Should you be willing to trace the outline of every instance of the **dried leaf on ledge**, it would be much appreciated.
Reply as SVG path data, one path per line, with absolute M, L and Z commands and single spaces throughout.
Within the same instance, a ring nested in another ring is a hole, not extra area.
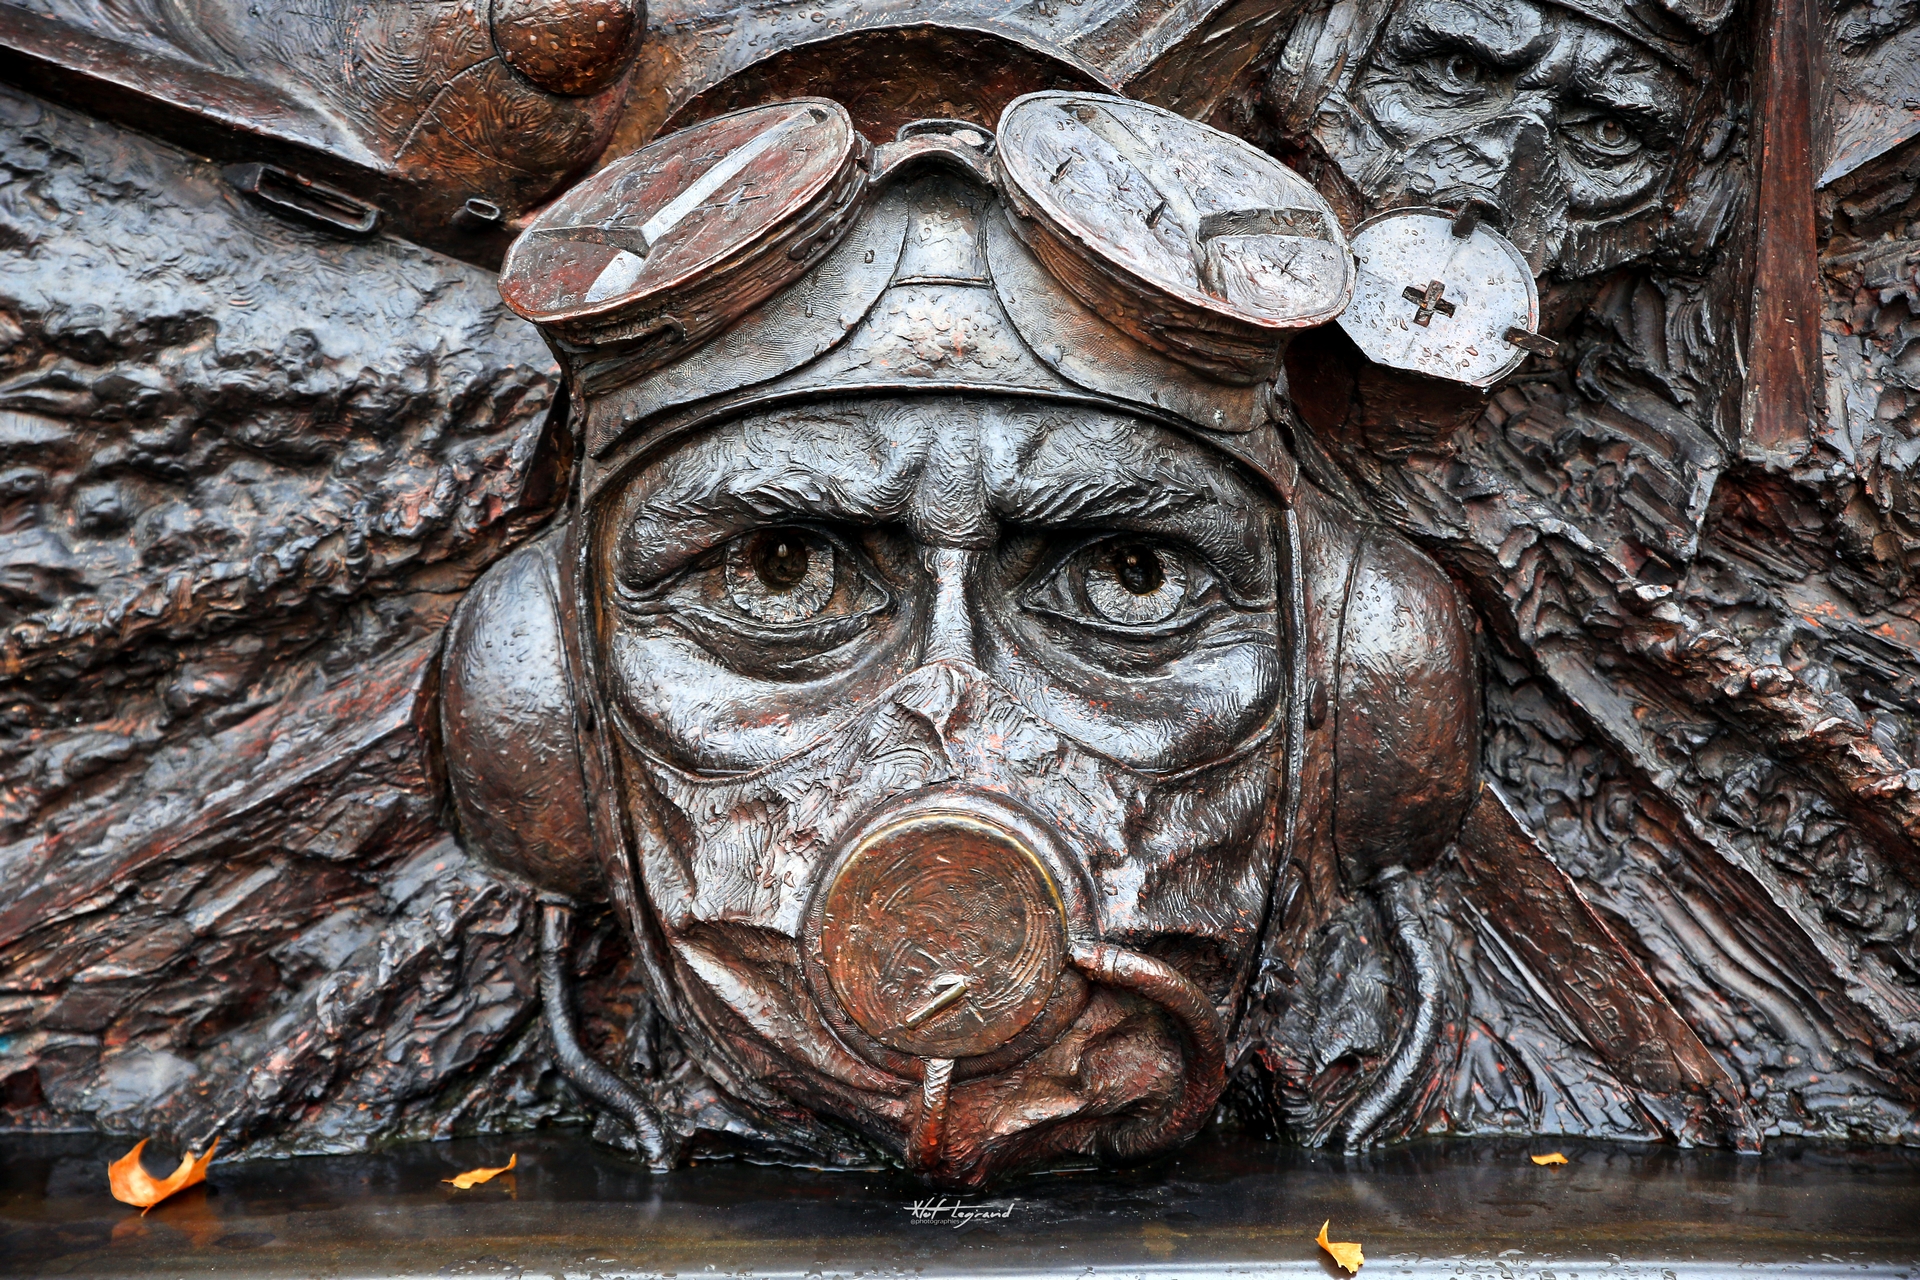
M 496 1168 L 478 1168 L 467 1171 L 442 1181 L 453 1185 L 457 1188 L 464 1190 L 489 1181 L 496 1176 L 514 1169 L 517 1163 L 517 1153 L 511 1155 L 507 1165 Z
M 1361 1245 L 1357 1242 L 1334 1242 L 1329 1240 L 1328 1235 L 1329 1219 L 1323 1225 L 1315 1242 L 1332 1257 L 1335 1262 L 1350 1274 L 1356 1274 L 1365 1261 Z
M 1543 1155 L 1536 1155 L 1529 1157 L 1536 1166 L 1563 1165 L 1569 1163 L 1563 1153 L 1554 1152 Z
M 205 1154 L 197 1158 L 190 1154 L 184 1155 L 178 1168 L 165 1179 L 156 1180 L 143 1168 L 141 1154 L 149 1139 L 142 1139 L 127 1155 L 108 1165 L 109 1184 L 112 1195 L 122 1202 L 141 1208 L 143 1215 L 155 1205 L 181 1190 L 204 1181 L 207 1168 L 220 1141 L 216 1138 Z

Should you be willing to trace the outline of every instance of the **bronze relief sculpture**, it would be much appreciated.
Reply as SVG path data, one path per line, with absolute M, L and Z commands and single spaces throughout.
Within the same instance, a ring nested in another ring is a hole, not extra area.
M 1722 30 L 1732 6 L 1595 2 L 1490 4 L 1459 0 L 1409 0 L 1386 6 L 1332 6 L 1297 27 L 1275 65 L 1272 99 L 1285 128 L 1310 140 L 1336 171 L 1351 210 L 1360 214 L 1410 204 L 1440 206 L 1504 228 L 1537 274 L 1593 275 L 1639 256 L 1701 215 L 1691 209 L 1674 224 L 1671 176 L 1686 154 L 1687 134 L 1715 128 L 1714 112 L 1697 109 L 1712 87 L 1708 39 Z
M 801 100 L 720 118 L 611 166 L 529 228 L 502 275 L 509 301 L 545 325 L 576 374 L 584 445 L 579 496 L 565 528 L 495 569 L 454 624 L 442 728 L 465 826 L 499 863 L 572 900 L 611 890 L 662 948 L 648 979 L 699 1062 L 731 1096 L 803 1141 L 815 1112 L 847 1123 L 930 1176 L 964 1184 L 1048 1156 L 1133 1157 L 1165 1148 L 1204 1124 L 1225 1085 L 1226 1036 L 1258 971 L 1276 880 L 1295 860 L 1305 756 L 1329 754 L 1377 780 L 1345 806 L 1336 840 L 1356 889 L 1420 870 L 1447 842 L 1470 799 L 1477 714 L 1470 644 L 1451 585 L 1404 542 L 1366 537 L 1303 491 L 1277 430 L 1277 336 L 1338 312 L 1352 274 L 1336 222 L 1303 182 L 1240 141 L 1120 100 L 1081 94 L 1017 99 L 995 137 L 962 122 L 928 122 L 868 157 L 836 104 Z M 545 736 L 562 744 L 586 723 L 586 760 L 531 776 L 521 727 L 491 709 L 542 655 L 501 650 L 501 633 L 527 634 L 526 582 L 549 580 L 545 660 Z M 578 780 L 568 825 L 528 827 L 517 813 Z M 1066 238 L 1108 211 L 1142 230 L 1138 245 Z M 765 303 L 730 281 L 798 276 Z M 820 190 L 814 213 L 783 171 L 797 166 Z M 1309 599 L 1308 572 L 1341 585 Z
M 382 15 L 345 1 L 277 15 L 0 5 L 9 76 L 106 121 L 8 89 L 9 250 L 25 268 L 5 298 L 12 706 L 0 1065 L 9 1124 L 138 1126 L 280 1152 L 574 1120 L 659 1167 L 717 1151 L 853 1166 L 889 1161 L 962 1188 L 1029 1168 L 1150 1158 L 1212 1123 L 1348 1150 L 1430 1133 L 1572 1133 L 1753 1148 L 1776 1132 L 1912 1141 L 1914 990 L 1907 688 L 1901 232 L 1907 144 L 1848 128 L 1840 177 L 1767 179 L 1797 118 L 1756 86 L 1789 83 L 1798 10 L 1602 3 L 982 7 L 951 0 L 740 11 L 721 3 L 424 5 Z M 1816 280 L 1814 202 L 1863 283 L 1829 310 L 1827 372 L 1751 283 Z M 1822 375 L 1836 399 L 1826 426 L 1792 417 Z

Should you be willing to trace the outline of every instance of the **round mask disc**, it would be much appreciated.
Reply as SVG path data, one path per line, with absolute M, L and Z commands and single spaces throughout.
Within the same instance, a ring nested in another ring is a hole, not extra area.
M 1352 302 L 1338 322 L 1367 357 L 1378 364 L 1476 386 L 1488 386 L 1512 372 L 1529 353 L 1551 351 L 1554 344 L 1536 335 L 1540 309 L 1535 283 L 1524 258 L 1511 242 L 1483 225 L 1464 236 L 1454 234 L 1452 216 L 1436 210 L 1400 210 L 1374 217 L 1358 227 L 1351 242 L 1359 273 Z
M 1055 992 L 1067 958 L 1064 911 L 1056 884 L 1039 859 L 1019 838 L 997 825 L 958 814 L 927 814 L 890 824 L 868 835 L 846 858 L 827 892 L 820 936 L 821 953 L 834 994 L 852 1021 L 882 1046 L 922 1058 L 949 1059 L 979 1056 L 1009 1042 L 1036 1020 Z

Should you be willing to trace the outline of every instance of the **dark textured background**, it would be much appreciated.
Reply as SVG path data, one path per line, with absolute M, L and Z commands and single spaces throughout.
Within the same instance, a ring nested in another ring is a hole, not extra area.
M 501 307 L 491 274 L 394 241 L 346 243 L 287 225 L 242 201 L 211 167 L 109 125 L 0 89 L 0 450 L 0 663 L 0 1087 L 7 1126 L 89 1125 L 199 1137 L 217 1126 L 234 1141 L 274 1133 L 288 1148 L 341 1150 L 378 1136 L 535 1124 L 564 1110 L 546 1086 L 531 1005 L 529 913 L 521 896 L 475 869 L 438 824 L 422 704 L 438 634 L 464 586 L 551 507 L 556 476 L 542 443 L 557 376 L 538 336 Z

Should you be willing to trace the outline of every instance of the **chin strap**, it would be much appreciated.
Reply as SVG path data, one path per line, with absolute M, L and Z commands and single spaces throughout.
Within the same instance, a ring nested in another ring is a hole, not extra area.
M 1170 1112 L 1140 1118 L 1115 1131 L 1106 1141 L 1107 1152 L 1115 1159 L 1131 1159 L 1164 1148 L 1197 1132 L 1211 1116 L 1225 1085 L 1225 1034 L 1219 1016 L 1203 992 L 1189 979 L 1161 961 L 1108 943 L 1075 944 L 1069 961 L 1091 981 L 1141 996 L 1167 1011 L 1186 1043 L 1186 1065 L 1180 1098 Z
M 1344 1125 L 1343 1146 L 1349 1152 L 1363 1149 L 1386 1116 L 1404 1101 L 1437 1040 L 1440 1016 L 1440 965 L 1418 901 L 1415 878 L 1402 867 L 1389 867 L 1374 879 L 1371 890 L 1390 917 L 1401 962 L 1413 979 L 1413 1017 L 1386 1067 L 1353 1107 Z
M 566 1080 L 592 1102 L 617 1116 L 633 1131 L 649 1164 L 656 1168 L 671 1167 L 673 1153 L 657 1112 L 634 1088 L 587 1053 L 579 1043 L 572 1004 L 570 969 L 573 904 L 555 894 L 542 894 L 540 902 L 540 988 L 544 1015 L 559 1069 Z

